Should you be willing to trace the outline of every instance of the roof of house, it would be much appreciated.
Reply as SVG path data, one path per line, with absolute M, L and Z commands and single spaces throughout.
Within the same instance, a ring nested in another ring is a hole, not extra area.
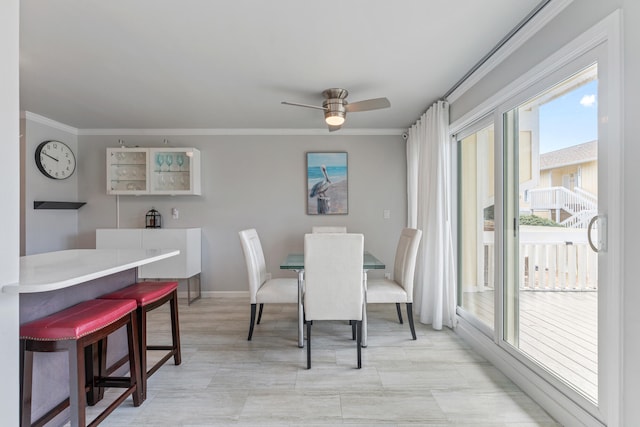
M 546 170 L 559 167 L 584 163 L 597 160 L 597 140 L 580 144 L 554 151 L 546 153 L 540 155 L 540 170 Z

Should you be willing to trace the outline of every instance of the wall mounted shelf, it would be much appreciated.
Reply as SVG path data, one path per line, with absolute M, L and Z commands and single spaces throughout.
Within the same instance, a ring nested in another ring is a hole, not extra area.
M 58 209 L 56 210 L 65 209 L 78 209 L 82 206 L 86 204 L 85 202 L 75 202 L 53 201 L 34 201 L 34 209 Z

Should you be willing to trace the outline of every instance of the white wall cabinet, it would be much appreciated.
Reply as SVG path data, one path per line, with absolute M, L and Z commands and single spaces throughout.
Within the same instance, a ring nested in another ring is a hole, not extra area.
M 173 229 L 96 229 L 96 249 L 180 249 L 180 255 L 138 267 L 138 277 L 142 279 L 188 279 L 187 288 L 189 304 L 201 296 L 200 284 L 201 262 L 201 228 L 194 228 Z M 192 283 L 196 282 L 196 288 L 192 289 Z
M 200 164 L 200 151 L 194 148 L 184 148 L 162 147 L 160 148 L 107 148 L 106 162 L 107 182 L 107 193 L 115 195 L 201 195 Z

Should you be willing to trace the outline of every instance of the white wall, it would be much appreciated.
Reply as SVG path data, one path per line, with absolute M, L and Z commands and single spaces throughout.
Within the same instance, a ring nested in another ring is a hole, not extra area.
M 77 154 L 77 135 L 60 128 L 29 119 L 28 115 L 22 122 L 23 135 L 21 139 L 22 149 L 22 166 L 23 183 L 21 187 L 22 195 L 22 218 L 23 236 L 21 248 L 21 255 L 27 255 L 73 248 L 77 248 L 77 238 L 78 210 L 52 210 L 34 209 L 33 201 L 78 201 L 78 171 L 68 178 L 63 180 L 55 180 L 44 176 L 37 168 L 35 162 L 35 150 L 40 143 L 47 140 L 58 140 L 65 143 Z
M 640 42 L 640 3 L 636 0 L 581 0 L 573 2 L 557 17 L 503 63 L 451 105 L 451 120 L 455 121 L 548 56 L 620 7 L 623 14 L 623 42 L 624 50 L 622 91 L 624 95 L 622 140 L 623 152 L 623 219 L 624 240 L 622 268 L 620 272 L 622 293 L 623 343 L 622 353 L 623 365 L 619 367 L 623 381 L 622 411 L 618 425 L 627 426 L 637 425 L 640 418 L 640 386 L 640 334 L 640 287 L 638 283 L 638 272 L 635 268 L 640 255 L 637 236 L 640 236 L 640 222 L 637 218 L 640 211 L 640 194 L 634 184 L 637 180 L 637 162 L 640 157 L 640 146 L 637 142 L 637 136 L 640 132 L 640 121 L 635 117 L 640 109 Z M 606 313 L 607 316 L 619 316 L 619 313 Z
M 315 136 L 169 136 L 170 145 L 199 148 L 202 158 L 202 196 L 120 196 L 119 216 L 121 228 L 144 226 L 144 215 L 152 206 L 161 212 L 164 227 L 203 227 L 202 292 L 248 291 L 247 273 L 237 231 L 247 228 L 256 228 L 261 238 L 268 269 L 275 276 L 293 277 L 295 273 L 279 270 L 279 264 L 290 251 L 303 251 L 303 233 L 310 232 L 312 225 L 346 225 L 349 231 L 365 233 L 365 247 L 391 267 L 394 260 L 395 249 L 400 232 L 406 223 L 406 172 L 405 143 L 400 136 L 364 136 L 323 135 Z M 116 147 L 118 138 L 124 139 L 127 145 L 161 146 L 164 137 L 122 135 L 116 136 L 94 136 L 80 135 L 79 140 L 79 198 L 88 203 L 79 210 L 79 247 L 95 247 L 95 228 L 116 227 L 116 196 L 106 195 L 106 147 Z M 348 151 L 349 181 L 349 215 L 306 215 L 306 151 Z M 179 208 L 180 220 L 172 220 L 170 209 Z M 383 220 L 384 209 L 391 209 L 391 219 Z M 373 276 L 383 275 L 377 271 Z
M 5 160 L 0 170 L 1 191 L 3 207 L 0 211 L 0 223 L 3 227 L 0 242 L 0 287 L 9 283 L 17 283 L 19 274 L 19 215 L 20 163 L 12 160 L 19 159 L 19 57 L 18 44 L 19 0 L 7 0 L 0 2 L 0 146 Z M 18 375 L 19 333 L 18 296 L 0 292 L 0 362 L 0 376 L 2 383 L 0 390 L 0 423 L 9 426 L 19 425 L 19 383 Z

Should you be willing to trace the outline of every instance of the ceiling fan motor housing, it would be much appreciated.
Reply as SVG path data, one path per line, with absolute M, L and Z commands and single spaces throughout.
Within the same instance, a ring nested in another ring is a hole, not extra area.
M 323 101 L 323 107 L 326 108 L 324 113 L 325 119 L 328 123 L 332 122 L 336 125 L 339 125 L 343 123 L 346 116 L 346 107 L 347 102 L 342 99 L 330 99 Z
M 339 126 L 344 123 L 346 116 L 346 107 L 347 103 L 346 98 L 349 92 L 345 89 L 335 88 L 324 90 L 322 94 L 326 98 L 323 102 L 325 120 L 329 125 Z

